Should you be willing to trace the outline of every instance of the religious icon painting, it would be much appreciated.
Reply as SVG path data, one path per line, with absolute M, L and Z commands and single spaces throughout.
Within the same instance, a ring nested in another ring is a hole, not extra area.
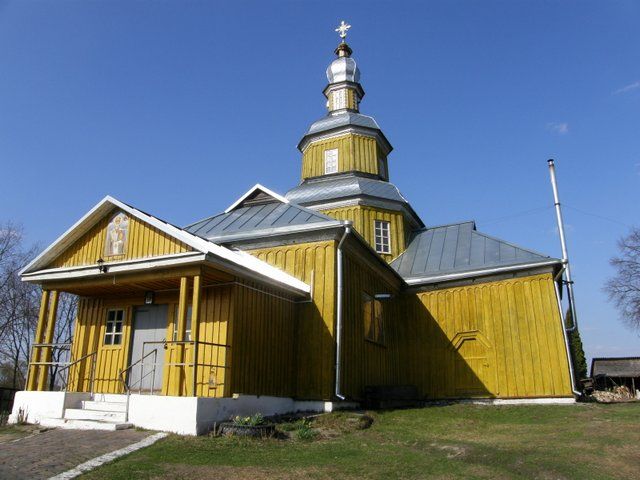
M 129 220 L 126 214 L 119 212 L 113 216 L 107 227 L 106 234 L 105 249 L 104 256 L 114 256 L 126 254 L 126 249 L 128 236 Z

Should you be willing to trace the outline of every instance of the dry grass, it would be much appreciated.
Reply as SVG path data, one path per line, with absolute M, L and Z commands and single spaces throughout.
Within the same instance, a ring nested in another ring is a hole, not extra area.
M 318 417 L 311 426 L 321 432 L 314 440 L 304 441 L 270 439 L 258 440 L 226 438 L 172 436 L 152 446 L 88 474 L 89 479 L 247 478 L 366 479 L 461 478 L 582 479 L 637 478 L 640 470 L 640 404 L 605 405 L 589 404 L 570 406 L 520 406 L 498 407 L 455 405 L 374 413 L 372 428 L 360 429 L 351 415 L 341 413 Z

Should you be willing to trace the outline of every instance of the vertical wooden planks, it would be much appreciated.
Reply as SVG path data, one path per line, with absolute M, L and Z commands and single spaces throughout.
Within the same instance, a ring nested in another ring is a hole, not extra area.
M 129 229 L 126 252 L 122 255 L 108 257 L 108 260 L 126 260 L 186 252 L 192 250 L 187 245 L 134 217 L 130 217 Z M 105 241 L 107 225 L 115 210 L 100 221 L 52 262 L 49 267 L 65 267 L 95 264 L 99 258 L 104 258 Z
M 459 374 L 455 368 L 463 368 L 465 379 L 474 378 L 484 386 L 484 392 L 478 392 L 477 396 L 497 396 L 505 398 L 571 396 L 571 388 L 561 323 L 557 307 L 551 274 L 541 274 L 533 276 L 433 291 L 417 294 L 417 304 L 409 296 L 405 301 L 405 312 L 418 329 L 414 337 L 418 345 L 407 347 L 418 353 L 418 363 L 423 363 L 425 369 L 433 369 L 443 373 L 434 380 L 421 382 L 418 386 L 429 398 L 455 397 L 461 390 Z M 463 336 L 476 339 L 470 347 L 457 354 L 449 347 Z M 418 366 L 408 365 L 412 370 Z

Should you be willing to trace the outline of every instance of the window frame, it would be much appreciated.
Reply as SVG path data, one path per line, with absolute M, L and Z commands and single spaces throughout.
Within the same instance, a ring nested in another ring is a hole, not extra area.
M 103 346 L 112 347 L 121 347 L 124 342 L 124 330 L 126 319 L 126 308 L 109 308 L 106 313 L 105 329 L 103 339 Z M 110 318 L 111 314 L 114 314 L 113 320 Z M 118 324 L 120 325 L 120 330 L 116 329 Z M 120 318 L 118 318 L 118 314 L 120 314 Z
M 363 336 L 365 340 L 374 344 L 381 346 L 385 346 L 385 339 L 384 310 L 383 303 L 372 295 L 365 291 L 363 291 L 361 296 L 362 300 Z M 369 308 L 369 312 L 367 312 L 367 304 L 372 305 Z M 367 314 L 370 316 L 367 322 Z M 367 330 L 367 324 L 371 327 Z
M 346 89 L 341 89 L 332 91 L 332 110 L 337 110 L 346 109 L 348 105 L 348 95 Z
M 338 173 L 339 169 L 339 148 L 335 148 L 331 149 L 324 149 L 324 174 L 326 175 L 336 173 Z M 332 164 L 332 168 L 331 170 L 327 167 Z M 333 155 L 330 159 L 329 155 Z
M 374 248 L 377 253 L 382 254 L 392 254 L 391 243 L 392 240 L 391 235 L 391 225 L 389 221 L 376 219 L 375 218 L 373 228 L 374 232 Z M 378 230 L 381 230 L 379 235 Z M 386 232 L 386 238 L 384 237 Z

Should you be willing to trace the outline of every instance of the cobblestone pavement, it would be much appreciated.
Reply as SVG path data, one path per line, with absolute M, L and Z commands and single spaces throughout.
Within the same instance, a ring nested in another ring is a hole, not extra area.
M 116 431 L 78 430 L 68 430 L 54 429 L 5 443 L 0 444 L 0 479 L 22 480 L 27 479 L 45 479 L 68 470 L 82 463 L 101 455 L 120 449 L 137 442 L 153 433 L 133 429 Z

